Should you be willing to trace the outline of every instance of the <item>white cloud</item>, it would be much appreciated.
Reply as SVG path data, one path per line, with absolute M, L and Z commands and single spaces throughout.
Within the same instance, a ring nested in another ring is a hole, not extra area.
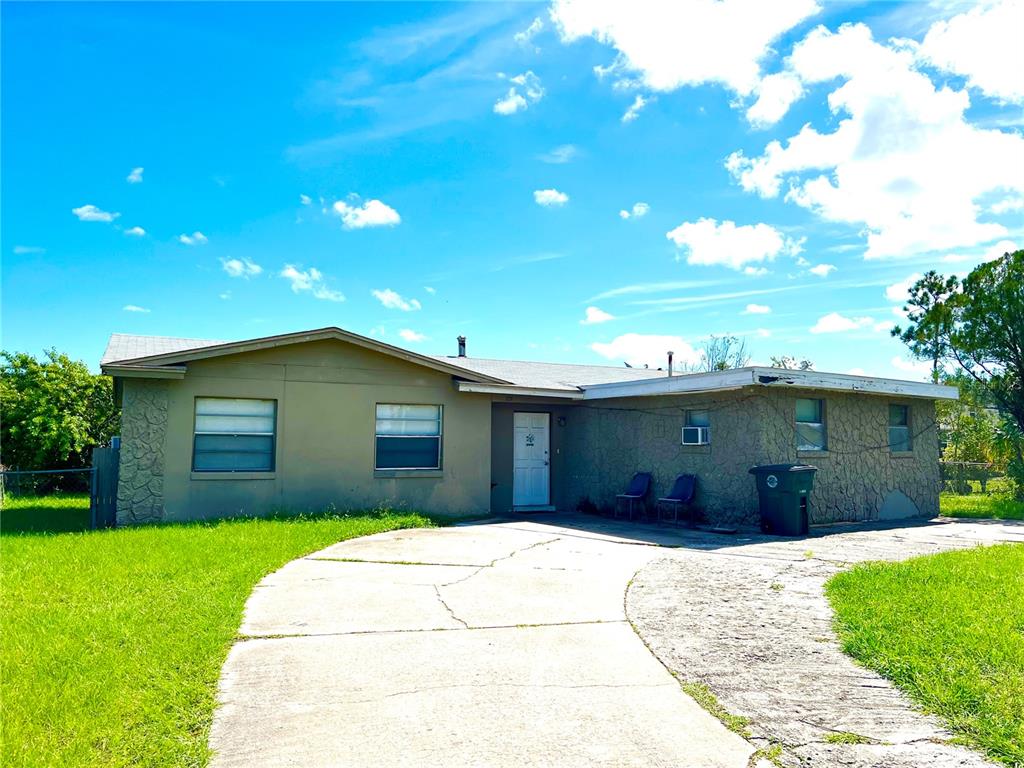
M 607 343 L 595 343 L 590 345 L 592 350 L 607 359 L 625 362 L 635 366 L 648 365 L 653 368 L 667 367 L 667 351 L 674 351 L 674 366 L 696 365 L 700 360 L 700 354 L 689 344 L 680 337 L 668 335 L 649 335 L 634 333 L 628 333 L 620 336 Z
M 575 145 L 569 144 L 564 144 L 554 148 L 550 151 L 538 157 L 543 162 L 551 164 L 564 164 L 569 162 L 579 155 L 579 150 Z
M 544 24 L 541 18 L 535 17 L 529 26 L 524 30 L 514 35 L 514 40 L 521 45 L 526 45 L 530 43 L 535 36 L 543 30 Z
M 1020 197 L 1009 197 L 990 206 L 989 210 L 993 213 L 999 215 L 1010 212 L 1024 210 L 1024 198 Z
M 345 297 L 341 292 L 330 289 L 326 285 L 324 276 L 318 269 L 310 267 L 308 271 L 303 271 L 288 263 L 280 273 L 281 277 L 288 280 L 294 293 L 308 292 L 318 299 L 336 302 L 345 302 Z
M 308 206 L 312 204 L 312 198 L 305 194 L 299 194 L 300 203 L 304 206 Z
M 126 236 L 137 237 L 143 237 L 146 235 L 146 231 L 142 227 L 138 226 L 134 226 L 130 228 L 125 230 L 124 233 Z
M 890 362 L 893 368 L 899 371 L 906 373 L 914 374 L 921 377 L 930 379 L 932 366 L 931 362 L 912 360 L 906 360 L 899 356 L 894 356 Z
M 129 304 L 122 307 L 123 311 L 135 313 L 150 313 L 150 309 L 139 306 L 137 305 Z
M 514 114 L 519 111 L 527 109 L 528 105 L 526 99 L 519 94 L 515 88 L 510 88 L 508 92 L 504 97 L 497 100 L 493 106 L 493 110 L 496 114 L 505 115 L 509 115 Z
M 505 96 L 497 100 L 493 108 L 494 112 L 501 115 L 510 115 L 522 110 L 527 109 L 530 104 L 535 103 L 542 99 L 545 92 L 540 80 L 531 70 L 508 79 L 513 84 Z
M 436 294 L 436 289 L 432 287 L 428 286 L 425 286 L 424 289 L 428 294 L 432 295 Z
M 743 313 L 744 314 L 768 314 L 772 312 L 771 306 L 752 303 L 747 305 Z
M 373 198 L 362 205 L 350 205 L 343 201 L 336 201 L 333 206 L 334 211 L 341 217 L 343 228 L 348 230 L 365 228 L 369 227 L 394 226 L 401 222 L 401 217 L 397 211 L 379 200 Z
M 772 261 L 780 253 L 789 253 L 796 244 L 784 238 L 781 233 L 772 226 L 762 223 L 738 226 L 732 221 L 723 221 L 720 225 L 715 219 L 702 218 L 696 222 L 683 223 L 665 235 L 677 245 L 688 249 L 687 263 L 694 265 L 722 265 L 739 271 L 748 262 Z M 751 268 L 751 274 L 760 274 L 756 268 Z
M 626 123 L 634 121 L 642 110 L 654 100 L 652 97 L 647 97 L 637 94 L 632 104 L 621 117 L 621 122 Z
M 37 246 L 33 246 L 15 245 L 12 250 L 14 254 L 18 255 L 37 254 L 42 254 L 46 252 L 45 248 Z
M 533 194 L 536 204 L 546 207 L 557 207 L 565 205 L 569 200 L 569 196 L 555 189 L 545 189 L 541 190 L 535 190 Z
M 904 279 L 885 288 L 884 295 L 888 300 L 898 302 L 906 302 L 908 298 L 911 286 L 924 276 L 919 273 L 913 273 Z
M 636 0 L 628 3 L 585 0 L 555 0 L 550 15 L 564 43 L 590 36 L 617 49 L 618 54 L 611 66 L 600 68 L 599 73 L 613 74 L 628 84 L 637 83 L 657 91 L 671 91 L 683 86 L 719 82 L 742 95 L 752 93 L 760 79 L 760 60 L 770 52 L 771 42 L 820 9 L 814 0 L 777 0 L 767 3 L 756 0 L 691 0 L 666 3 L 661 0 Z
M 839 77 L 843 82 L 830 93 L 827 101 L 838 123 L 833 133 L 820 133 L 809 124 L 785 142 L 771 141 L 760 157 L 747 157 L 741 152 L 733 153 L 725 164 L 744 189 L 771 199 L 787 188 L 785 199 L 818 214 L 823 219 L 863 227 L 867 232 L 866 258 L 896 257 L 987 242 L 1007 234 L 1003 225 L 977 219 L 982 211 L 974 201 L 992 192 L 1024 192 L 1024 135 L 978 128 L 964 118 L 970 101 L 966 92 L 936 87 L 926 74 L 917 69 L 910 49 L 877 44 L 865 24 L 845 25 L 835 34 L 820 26 L 794 47 L 788 66 L 805 84 L 829 83 Z
M 585 311 L 585 318 L 580 323 L 586 325 L 603 323 L 615 319 L 613 315 L 595 306 L 588 306 Z
M 641 202 L 636 202 L 630 210 L 622 209 L 619 213 L 620 218 L 625 219 L 644 217 L 649 211 L 650 207 L 647 203 Z
M 1024 80 L 1019 53 L 1021 31 L 1024 27 L 1024 4 L 1017 0 L 1004 0 L 994 4 L 982 4 L 950 19 L 936 22 L 929 30 L 922 43 L 916 49 L 920 58 L 942 70 L 964 76 L 969 86 L 979 89 L 988 96 L 1006 102 L 1024 103 Z M 1011 53 L 1018 50 L 1016 57 Z
M 410 329 L 401 329 L 398 335 L 406 342 L 415 343 L 422 342 L 428 338 L 423 334 Z
M 761 128 L 773 125 L 784 116 L 792 104 L 802 97 L 804 89 L 799 77 L 789 72 L 781 72 L 763 77 L 757 88 L 758 99 L 746 112 L 747 120 L 756 127 Z
M 767 329 L 762 328 L 758 328 L 755 332 L 758 337 L 763 338 L 767 338 L 771 336 L 771 331 Z
M 747 266 L 743 268 L 743 273 L 749 276 L 760 277 L 768 274 L 769 270 L 764 267 L 759 267 Z
M 376 289 L 371 292 L 374 297 L 378 299 L 385 308 L 394 309 L 398 309 L 406 312 L 420 310 L 421 306 L 420 302 L 416 299 L 405 299 L 398 293 L 390 289 Z
M 134 167 L 126 178 L 126 182 L 133 184 L 142 183 L 143 179 L 144 167 Z
M 230 300 L 232 296 L 232 292 L 229 290 L 223 292 L 219 294 L 219 298 L 223 300 Z
M 822 316 L 810 330 L 810 332 L 815 334 L 832 333 L 839 333 L 862 329 L 872 326 L 874 323 L 873 319 L 869 317 L 861 317 L 851 318 L 844 316 L 837 312 L 833 312 L 826 315 Z
M 264 271 L 262 267 L 248 259 L 240 259 L 234 258 L 221 261 L 223 269 L 229 276 L 237 278 L 249 278 L 260 274 Z
M 200 245 L 204 245 L 208 243 L 208 239 L 201 231 L 195 231 L 192 235 L 184 234 L 179 235 L 178 239 L 181 243 L 189 246 Z
M 810 268 L 808 271 L 812 274 L 824 278 L 837 269 L 833 264 L 822 263 Z
M 848 375 L 865 376 L 866 372 L 861 367 L 855 367 L 850 369 L 846 372 Z
M 112 222 L 122 214 L 118 213 L 105 211 L 92 204 L 88 204 L 72 209 L 72 213 L 81 221 L 92 222 Z

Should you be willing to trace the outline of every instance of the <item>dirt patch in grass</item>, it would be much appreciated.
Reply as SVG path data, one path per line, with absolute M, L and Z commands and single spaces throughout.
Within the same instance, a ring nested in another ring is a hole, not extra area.
M 826 588 L 836 614 L 836 627 L 845 651 L 867 667 L 887 677 L 908 694 L 926 711 L 941 716 L 960 742 L 976 747 L 1009 766 L 1024 766 L 1024 545 L 1009 544 L 926 556 L 899 563 L 868 563 L 832 577 Z
M 382 513 L 233 520 L 212 523 L 153 526 L 66 534 L 19 534 L 2 536 L 0 675 L 3 682 L 4 766 L 204 766 L 208 759 L 207 741 L 219 672 L 238 629 L 245 601 L 258 580 L 290 560 L 342 540 L 393 529 L 431 525 L 421 515 Z

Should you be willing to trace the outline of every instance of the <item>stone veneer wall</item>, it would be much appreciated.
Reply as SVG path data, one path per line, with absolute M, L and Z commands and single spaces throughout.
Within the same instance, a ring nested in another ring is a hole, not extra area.
M 668 493 L 677 474 L 689 473 L 698 475 L 698 503 L 709 520 L 725 524 L 745 524 L 756 519 L 757 501 L 755 487 L 748 468 L 763 461 L 759 427 L 764 398 L 746 391 L 697 395 L 633 398 L 582 405 L 572 409 L 568 417 L 567 473 L 565 497 L 573 505 L 586 496 L 599 506 L 613 505 L 615 495 L 623 491 L 634 471 L 651 471 L 654 479 L 651 500 Z M 682 446 L 681 435 L 686 409 L 709 410 L 712 438 L 709 446 Z
M 164 515 L 165 446 L 168 420 L 168 382 L 162 379 L 123 379 L 120 463 L 117 502 L 117 525 L 159 521 Z
M 938 497 L 940 486 L 938 431 L 935 424 L 934 401 L 849 393 L 797 392 L 790 390 L 767 390 L 762 435 L 767 463 L 802 462 L 818 467 L 811 499 L 813 523 L 878 520 L 886 497 L 895 491 L 905 494 L 914 504 L 923 518 L 938 515 Z M 798 397 L 824 398 L 828 452 L 797 452 L 794 438 L 795 402 Z M 888 448 L 888 407 L 891 403 L 910 405 L 912 452 L 892 454 Z
M 573 407 L 568 417 L 564 497 L 573 505 L 586 496 L 600 506 L 612 504 L 635 471 L 651 471 L 655 479 L 651 499 L 667 494 L 677 474 L 690 473 L 698 475 L 698 503 L 711 523 L 730 525 L 755 525 L 758 521 L 758 505 L 754 481 L 747 471 L 756 464 L 809 462 L 819 468 L 811 498 L 812 523 L 878 519 L 884 500 L 893 490 L 907 495 L 924 518 L 938 514 L 938 438 L 934 423 L 934 402 L 858 394 L 807 392 L 806 397 L 825 397 L 830 452 L 798 453 L 795 446 L 795 401 L 800 392 L 749 388 L 738 392 L 626 399 Z M 916 433 L 911 454 L 891 454 L 887 446 L 888 406 L 891 401 L 911 405 L 911 431 Z M 681 446 L 680 437 L 686 409 L 709 409 L 712 437 L 710 446 Z

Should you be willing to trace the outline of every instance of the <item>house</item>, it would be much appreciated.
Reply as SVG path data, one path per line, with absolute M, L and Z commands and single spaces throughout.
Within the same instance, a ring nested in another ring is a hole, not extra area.
M 234 342 L 113 334 L 102 361 L 102 371 L 112 376 L 123 408 L 117 522 L 180 520 L 265 512 L 274 509 L 368 508 L 382 503 L 447 514 L 576 509 L 582 499 L 606 506 L 638 470 L 653 472 L 655 494 L 666 492 L 679 472 L 699 475 L 698 503 L 709 521 L 725 524 L 754 523 L 758 499 L 748 469 L 757 464 L 801 461 L 819 467 L 811 502 L 814 522 L 937 515 L 939 479 L 935 400 L 957 398 L 957 389 L 933 384 L 756 366 L 708 373 L 680 374 L 667 370 L 495 360 L 468 356 L 461 336 L 457 356 L 429 356 L 332 327 Z

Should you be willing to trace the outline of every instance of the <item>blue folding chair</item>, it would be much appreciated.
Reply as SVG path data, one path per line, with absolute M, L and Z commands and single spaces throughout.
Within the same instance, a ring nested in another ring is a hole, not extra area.
M 692 527 L 695 523 L 692 504 L 695 497 L 697 479 L 695 475 L 683 474 L 676 478 L 671 491 L 667 496 L 657 499 L 656 504 L 659 522 L 670 518 L 674 523 L 678 524 L 680 509 L 685 509 L 687 513 L 687 523 Z
M 619 517 L 619 512 L 624 509 L 627 517 L 632 520 L 634 507 L 638 502 L 645 515 L 647 511 L 646 498 L 649 492 L 652 479 L 651 473 L 639 472 L 633 476 L 625 493 L 616 496 L 615 517 Z

